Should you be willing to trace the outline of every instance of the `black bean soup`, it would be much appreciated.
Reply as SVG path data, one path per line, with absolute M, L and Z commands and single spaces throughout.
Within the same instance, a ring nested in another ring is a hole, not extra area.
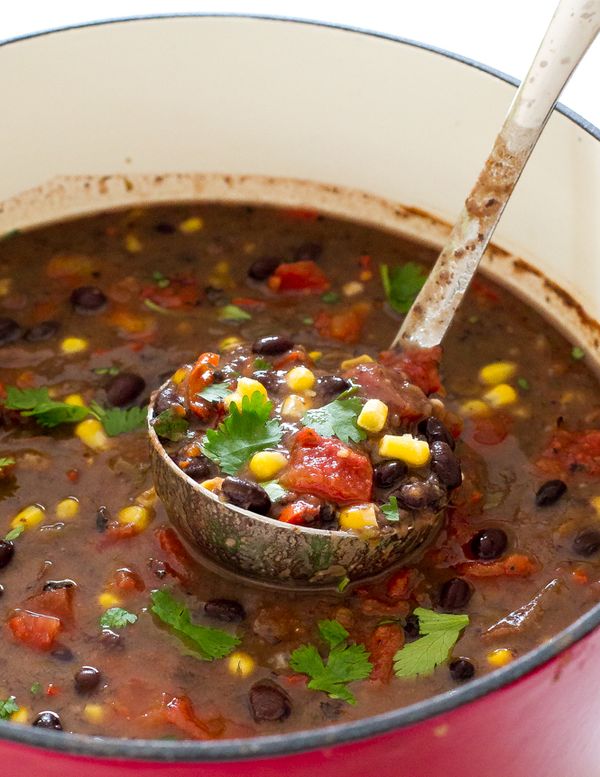
M 362 718 L 444 692 L 509 663 L 565 627 L 600 599 L 600 405 L 597 381 L 585 366 L 583 350 L 569 344 L 534 311 L 482 277 L 474 282 L 443 349 L 395 354 L 385 350 L 426 276 L 434 252 L 397 236 L 312 212 L 204 204 L 110 213 L 7 236 L 0 243 L 0 597 L 2 624 L 0 719 L 53 730 L 125 737 L 207 739 L 273 734 Z M 359 532 L 389 530 L 418 511 L 444 509 L 446 525 L 418 563 L 378 579 L 316 592 L 297 592 L 257 586 L 203 565 L 172 528 L 152 488 L 145 412 L 150 393 L 162 385 L 153 422 L 167 451 L 186 474 L 233 502 L 290 523 Z

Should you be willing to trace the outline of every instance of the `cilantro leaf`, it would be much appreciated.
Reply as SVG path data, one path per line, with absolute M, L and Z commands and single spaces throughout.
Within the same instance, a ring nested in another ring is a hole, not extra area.
M 236 305 L 229 304 L 220 308 L 219 313 L 219 319 L 223 320 L 240 321 L 250 320 L 252 317 L 248 312 Z
M 114 629 L 120 629 L 124 628 L 129 624 L 133 624 L 138 620 L 138 616 L 125 610 L 124 608 L 114 607 L 105 611 L 100 618 L 100 624 L 103 628 Z
M 390 306 L 398 313 L 407 313 L 425 282 L 427 275 L 419 264 L 408 262 L 401 266 L 390 267 L 386 264 L 380 265 L 380 273 L 383 287 Z
M 389 501 L 386 503 L 380 506 L 381 511 L 385 517 L 388 521 L 395 522 L 399 521 L 399 513 L 398 506 L 397 497 L 393 496 L 390 496 Z
M 337 590 L 341 593 L 346 589 L 350 582 L 350 579 L 346 576 L 344 576 L 339 582 L 337 586 Z
M 450 652 L 459 638 L 462 631 L 469 623 L 469 617 L 465 615 L 456 615 L 442 614 L 422 608 L 416 608 L 414 614 L 419 618 L 419 631 L 422 636 L 413 642 L 407 644 L 394 655 L 394 672 L 398 678 L 408 678 L 431 674 L 437 666 L 447 660 Z
M 92 402 L 89 409 L 97 416 L 108 436 L 112 437 L 139 429 L 145 425 L 147 416 L 147 407 L 133 407 L 128 409 L 114 408 L 104 409 L 96 403 Z
M 290 655 L 290 667 L 295 671 L 310 676 L 308 688 L 327 693 L 331 698 L 343 700 L 350 704 L 356 704 L 356 699 L 347 687 L 350 682 L 367 678 L 373 669 L 364 645 L 347 645 L 348 633 L 338 621 L 320 621 L 319 628 L 321 636 L 330 645 L 330 651 L 325 664 L 315 645 L 302 645 Z
M 253 367 L 255 371 L 259 371 L 268 370 L 272 369 L 273 367 L 272 363 L 268 360 L 261 356 L 259 356 L 254 359 Z
M 198 392 L 198 396 L 212 402 L 221 402 L 231 391 L 231 386 L 227 383 L 219 383 L 217 384 L 211 384 L 205 387 L 202 391 Z
M 4 538 L 5 541 L 13 541 L 20 537 L 25 530 L 25 524 L 18 524 L 17 526 L 9 531 Z
M 42 690 L 41 682 L 36 681 L 31 685 L 30 690 L 31 695 L 36 696 L 40 694 Z
M 225 657 L 240 643 L 240 639 L 220 629 L 193 624 L 187 607 L 173 597 L 169 591 L 162 589 L 153 592 L 151 596 L 152 604 L 151 611 L 164 623 L 172 627 L 177 637 L 192 643 L 201 660 L 211 660 Z
M 47 388 L 29 389 L 20 389 L 9 385 L 7 389 L 7 400 L 5 405 L 7 409 L 20 410 L 22 417 L 34 417 L 37 423 L 44 427 L 54 427 L 64 423 L 76 423 L 82 420 L 88 415 L 89 411 L 86 407 L 59 402 L 51 399 Z
M 14 465 L 16 462 L 14 458 L 9 456 L 10 457 L 0 457 L 0 470 L 7 467 Z
M 260 484 L 267 493 L 272 502 L 278 501 L 288 494 L 288 491 L 284 488 L 276 481 L 271 481 L 267 482 L 264 482 Z
M 352 397 L 345 399 L 337 399 L 319 408 L 307 411 L 301 420 L 302 424 L 313 429 L 321 435 L 327 437 L 334 436 L 347 443 L 351 441 L 357 443 L 366 438 L 366 433 L 358 427 L 357 420 L 362 408 L 362 401 L 357 397 Z
M 16 696 L 10 696 L 4 700 L 0 700 L 0 719 L 7 720 L 14 713 L 18 712 L 20 708 L 16 701 Z
M 582 348 L 578 346 L 574 346 L 571 351 L 571 357 L 575 360 L 580 360 L 584 358 L 585 357 L 585 353 L 583 349 Z
M 235 402 L 230 403 L 228 415 L 216 430 L 208 429 L 202 446 L 203 454 L 218 463 L 223 471 L 230 475 L 235 475 L 254 453 L 278 445 L 282 436 L 282 430 L 278 419 L 268 420 L 272 409 L 272 404 L 262 393 L 255 391 L 251 397 L 243 396 L 241 411 Z
M 176 442 L 182 439 L 188 429 L 189 424 L 186 418 L 177 414 L 172 408 L 168 408 L 157 416 L 152 423 L 154 429 L 157 435 L 161 438 Z
M 333 304 L 339 301 L 340 297 L 338 293 L 334 291 L 330 291 L 325 293 L 321 297 L 322 301 L 329 304 Z
M 108 366 L 104 367 L 100 367 L 94 368 L 91 371 L 98 375 L 104 375 L 115 376 L 120 373 L 120 368 L 116 366 Z

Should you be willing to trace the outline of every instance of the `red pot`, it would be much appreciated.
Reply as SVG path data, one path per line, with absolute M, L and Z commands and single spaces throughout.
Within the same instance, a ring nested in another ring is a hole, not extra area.
M 4 44 L 0 50 L 5 110 L 0 132 L 5 157 L 0 185 L 0 231 L 119 204 L 147 201 L 220 198 L 311 205 L 440 240 L 444 228 L 392 204 L 400 201 L 453 218 L 491 140 L 514 90 L 510 80 L 475 63 L 416 44 L 357 31 L 279 20 L 226 17 L 181 17 L 127 21 L 60 31 Z M 362 721 L 285 735 L 234 741 L 194 742 L 116 740 L 56 733 L 0 722 L 0 775 L 60 777 L 146 775 L 222 777 L 300 775 L 359 777 L 597 777 L 600 772 L 600 609 L 599 605 L 565 631 L 504 668 L 430 700 Z M 600 254 L 598 171 L 600 167 L 600 132 L 562 108 L 553 116 L 502 224 L 498 242 L 526 257 L 534 273 L 505 253 L 492 257 L 487 270 L 549 313 L 561 327 L 573 330 L 592 358 L 599 357 L 600 267 L 584 258 Z M 238 175 L 166 175 L 173 170 L 224 170 Z M 568 291 L 578 304 L 544 285 L 542 273 Z M 60 174 L 39 190 L 22 192 Z M 310 185 L 306 180 L 327 180 L 331 186 Z

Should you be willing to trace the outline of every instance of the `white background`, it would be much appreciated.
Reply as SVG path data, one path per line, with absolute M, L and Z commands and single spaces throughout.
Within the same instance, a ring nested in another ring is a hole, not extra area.
M 97 20 L 150 14 L 195 12 L 246 13 L 286 16 L 345 24 L 378 31 L 422 41 L 469 57 L 492 66 L 520 79 L 524 74 L 555 7 L 556 0 L 423 0 L 246 0 L 0 0 L 0 40 L 51 28 Z M 600 127 L 600 38 L 588 54 L 563 94 L 562 102 L 581 114 L 595 125 Z

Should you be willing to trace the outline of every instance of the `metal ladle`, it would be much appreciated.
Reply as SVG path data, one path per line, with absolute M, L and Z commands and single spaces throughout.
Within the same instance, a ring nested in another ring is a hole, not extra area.
M 426 282 L 399 330 L 391 347 L 429 347 L 440 344 L 464 296 L 504 209 L 563 88 L 600 29 L 600 0 L 561 0 L 526 77 L 519 87 L 493 147 L 454 227 Z M 229 569 L 276 584 L 327 586 L 344 579 L 355 580 L 378 573 L 413 556 L 435 537 L 443 522 L 443 512 L 417 516 L 414 522 L 377 538 L 362 537 L 358 534 L 290 525 L 220 501 L 217 496 L 191 479 L 170 459 L 149 422 L 152 463 L 156 489 L 173 523 L 201 552 Z M 149 421 L 153 416 L 155 393 L 149 407 Z

